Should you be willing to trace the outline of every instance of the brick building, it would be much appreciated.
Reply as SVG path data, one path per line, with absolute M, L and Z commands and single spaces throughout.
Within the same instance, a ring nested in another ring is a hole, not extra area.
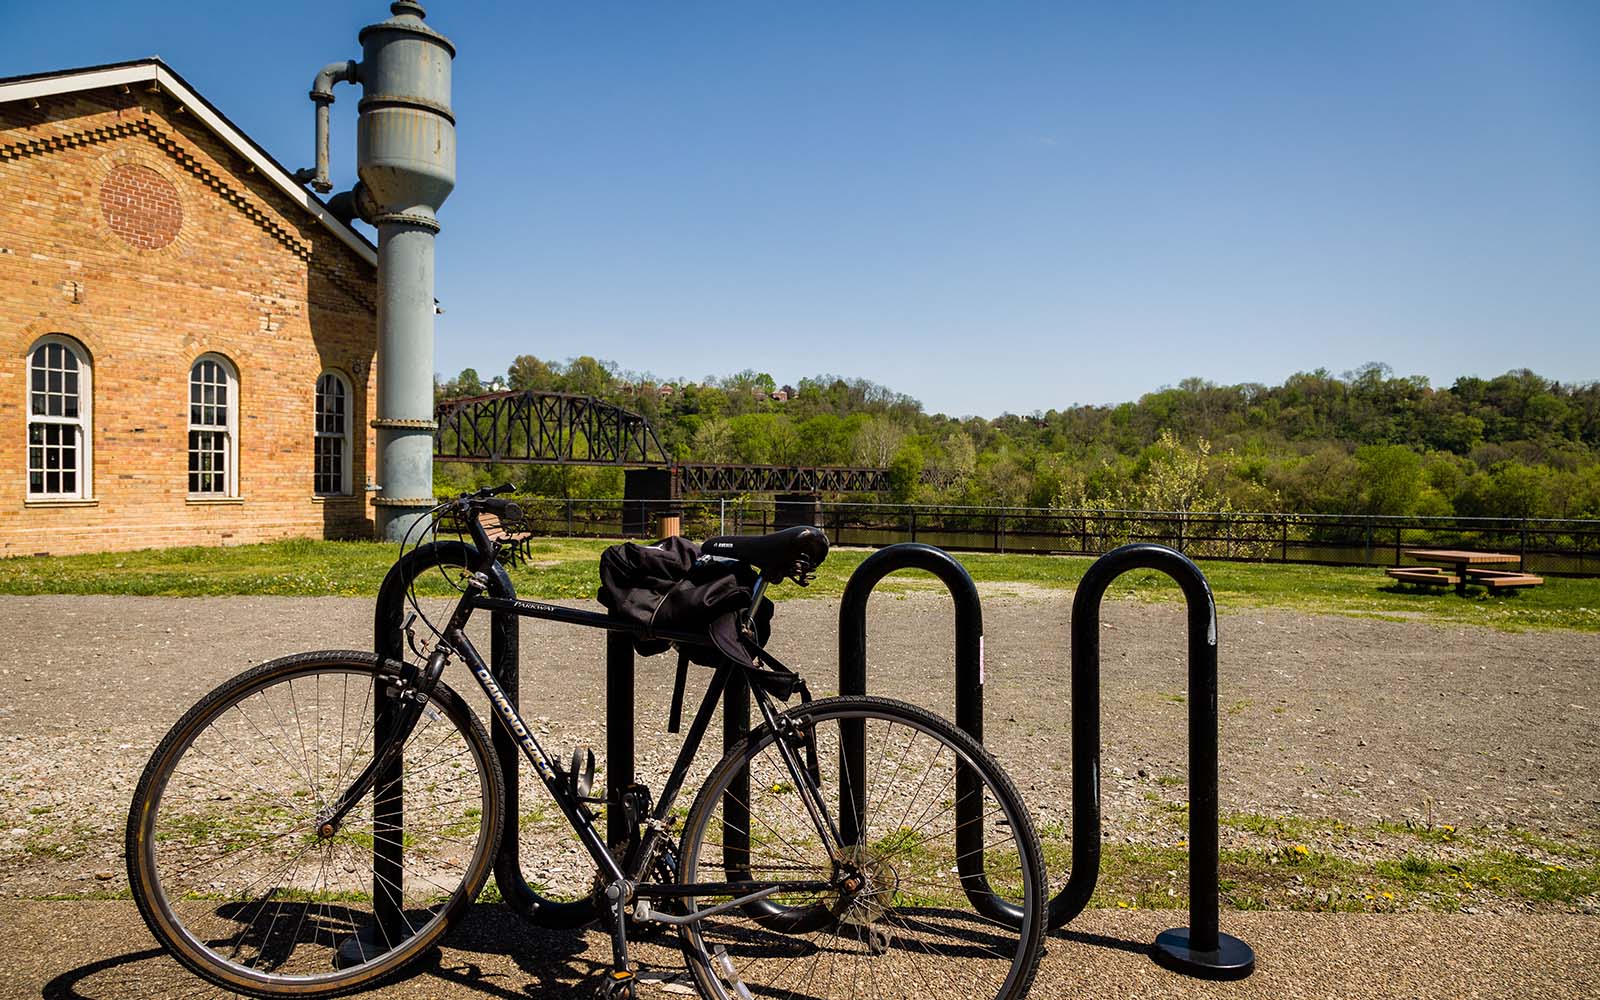
M 252 542 L 285 537 L 371 537 L 368 491 L 373 455 L 376 251 L 163 63 L 147 61 L 0 81 L 0 555 Z

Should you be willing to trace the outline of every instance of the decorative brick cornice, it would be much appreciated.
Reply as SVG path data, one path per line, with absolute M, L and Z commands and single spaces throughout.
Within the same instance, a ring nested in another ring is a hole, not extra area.
M 0 162 L 112 141 L 123 138 L 142 135 L 168 155 L 171 159 L 310 267 L 314 268 L 369 312 L 376 314 L 376 303 L 370 292 L 332 267 L 317 259 L 311 243 L 279 222 L 247 193 L 231 184 L 191 154 L 186 146 L 145 115 L 90 128 L 4 144 L 0 144 Z

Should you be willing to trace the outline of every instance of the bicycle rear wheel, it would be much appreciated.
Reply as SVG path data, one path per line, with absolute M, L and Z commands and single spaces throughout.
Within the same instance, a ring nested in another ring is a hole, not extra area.
M 685 925 L 683 940 L 688 964 L 702 994 L 712 1000 L 744 1000 L 764 994 L 795 998 L 892 997 L 1014 1000 L 1027 992 L 1035 973 L 1044 938 L 1047 885 L 1037 838 L 1018 791 L 988 752 L 949 723 L 915 706 L 881 698 L 843 697 L 816 701 L 785 713 L 799 738 L 815 739 L 820 799 L 840 830 L 843 846 L 831 851 L 819 834 L 771 728 L 763 726 L 726 754 L 698 794 L 685 826 L 680 872 L 681 882 L 828 882 L 829 888 L 789 891 Z M 687 900 L 691 912 L 725 903 L 727 895 Z
M 128 819 L 126 853 L 131 891 L 150 929 L 181 963 L 216 985 L 259 996 L 324 995 L 365 988 L 398 971 L 432 945 L 481 891 L 501 833 L 503 792 L 501 770 L 480 722 L 453 691 L 440 682 L 406 743 L 398 773 L 387 775 L 345 816 L 333 836 L 318 835 L 318 817 L 370 762 L 388 721 L 389 689 L 402 665 L 368 652 L 305 653 L 263 664 L 219 686 L 186 714 L 160 744 L 138 784 Z

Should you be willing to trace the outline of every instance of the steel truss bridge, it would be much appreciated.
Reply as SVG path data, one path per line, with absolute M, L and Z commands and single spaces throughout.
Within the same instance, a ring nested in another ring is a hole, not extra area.
M 668 457 L 649 421 L 639 414 L 589 396 L 551 392 L 512 390 L 442 401 L 435 407 L 434 460 L 473 463 L 611 466 L 629 468 L 664 468 L 672 470 L 679 495 L 730 493 L 795 493 L 886 492 L 889 487 L 887 468 L 676 463 Z

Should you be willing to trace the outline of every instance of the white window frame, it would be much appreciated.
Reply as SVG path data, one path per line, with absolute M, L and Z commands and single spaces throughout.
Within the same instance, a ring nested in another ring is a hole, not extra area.
M 313 491 L 316 496 L 323 497 L 352 495 L 351 475 L 352 429 L 354 417 L 354 394 L 351 380 L 338 370 L 326 369 L 318 377 L 313 396 Z M 339 441 L 341 458 L 339 474 L 340 489 L 333 491 L 323 491 L 317 488 L 317 477 L 319 473 L 316 442 L 325 439 Z M 332 378 L 342 392 L 344 401 L 343 427 L 337 434 L 317 428 L 317 418 L 321 416 L 320 398 L 323 394 L 322 390 L 323 380 Z
M 194 359 L 191 363 L 185 385 L 185 403 L 187 418 L 185 482 L 190 500 L 236 499 L 239 495 L 238 450 L 239 379 L 237 369 L 227 357 L 214 353 L 205 353 Z M 192 435 L 198 433 L 221 433 L 224 437 L 222 452 L 225 465 L 223 472 L 224 490 L 196 492 L 188 478 L 194 474 L 189 464 L 195 452 Z M 220 384 L 227 388 L 226 399 L 223 407 L 224 425 L 195 421 L 193 391 L 197 368 L 206 363 L 215 364 L 221 371 L 223 380 Z
M 77 341 L 62 334 L 48 334 L 34 341 L 24 354 L 25 383 L 24 424 L 24 495 L 27 502 L 86 500 L 93 498 L 92 477 L 93 464 L 92 459 L 93 428 L 92 415 L 92 366 L 87 349 Z M 45 424 L 75 428 L 77 436 L 76 447 L 78 466 L 76 470 L 76 487 L 73 491 L 37 492 L 31 491 L 31 455 L 33 426 Z M 33 375 L 35 354 L 50 346 L 62 346 L 73 356 L 77 363 L 79 412 L 77 417 L 38 415 L 33 413 Z

